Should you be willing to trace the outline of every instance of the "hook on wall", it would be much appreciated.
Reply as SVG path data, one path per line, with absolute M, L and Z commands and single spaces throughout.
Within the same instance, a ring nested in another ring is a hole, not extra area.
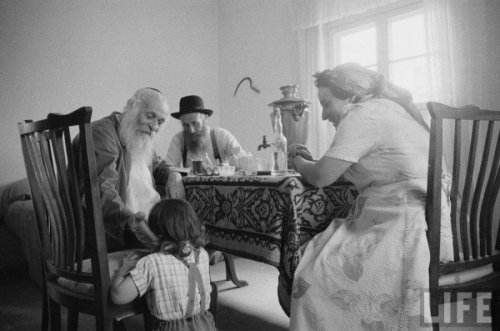
M 233 95 L 234 98 L 240 86 L 244 81 L 248 80 L 249 82 L 250 88 L 257 93 L 260 93 L 260 90 L 258 88 L 254 87 L 253 82 L 251 78 L 247 76 L 248 77 L 245 77 L 238 83 Z

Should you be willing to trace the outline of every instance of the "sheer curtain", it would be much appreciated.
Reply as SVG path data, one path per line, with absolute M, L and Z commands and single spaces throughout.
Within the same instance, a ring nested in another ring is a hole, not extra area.
M 392 3 L 403 2 L 410 2 L 407 0 L 293 0 L 294 12 L 295 13 L 294 22 L 296 29 L 302 29 L 311 27 L 354 15 L 360 14 L 369 10 L 378 8 Z
M 500 1 L 490 0 L 424 0 L 423 4 L 426 21 L 428 46 L 431 51 L 430 61 L 432 92 L 432 100 L 459 107 L 470 103 L 485 109 L 500 110 L 500 37 Z M 453 138 L 453 127 L 445 127 L 445 147 L 450 145 Z M 452 155 L 451 150 L 445 154 L 445 164 L 451 164 Z
M 320 25 L 316 25 L 309 28 L 297 30 L 296 35 L 299 53 L 298 78 L 296 79 L 299 83 L 299 93 L 306 99 L 311 101 L 310 107 L 308 143 L 307 144 L 311 152 L 316 159 L 320 157 L 326 150 L 330 143 L 334 133 L 334 128 L 329 122 L 321 120 L 321 108 L 316 96 L 316 89 L 313 83 L 313 79 L 312 75 L 316 72 L 324 69 L 326 64 L 324 53 L 323 30 Z
M 422 0 L 426 21 L 428 46 L 431 54 L 429 59 L 431 79 L 432 100 L 456 106 L 474 104 L 483 108 L 500 110 L 500 36 L 500 0 Z M 323 24 L 395 3 L 409 3 L 405 0 L 293 0 L 294 14 L 294 31 L 299 52 L 298 75 L 297 80 L 300 85 L 300 94 L 312 101 L 309 131 L 308 145 L 313 155 L 317 158 L 323 155 L 329 145 L 334 134 L 333 126 L 321 120 L 321 108 L 318 102 L 312 76 L 316 72 L 326 69 L 326 63 L 323 33 Z
M 500 110 L 500 101 L 499 97 L 500 85 L 500 1 L 494 0 L 424 0 L 424 13 L 426 18 L 428 46 L 431 51 L 430 63 L 431 67 L 432 97 L 437 101 L 456 106 L 462 106 L 468 104 L 474 104 L 483 108 Z

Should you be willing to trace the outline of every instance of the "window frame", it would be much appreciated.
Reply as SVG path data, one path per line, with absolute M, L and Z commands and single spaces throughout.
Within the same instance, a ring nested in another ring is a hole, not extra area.
M 340 47 L 337 47 L 342 34 L 350 30 L 355 31 L 370 25 L 375 26 L 377 39 L 376 48 L 377 63 L 369 65 L 377 69 L 374 69 L 381 73 L 386 77 L 390 77 L 389 68 L 390 64 L 412 58 L 410 57 L 389 61 L 389 23 L 397 19 L 413 16 L 414 14 L 423 13 L 423 5 L 422 1 L 416 1 L 412 0 L 386 6 L 382 9 L 377 9 L 369 11 L 365 13 L 338 20 L 324 24 L 323 31 L 325 46 L 326 66 L 332 68 L 340 63 Z M 427 59 L 430 53 L 427 49 L 421 56 Z

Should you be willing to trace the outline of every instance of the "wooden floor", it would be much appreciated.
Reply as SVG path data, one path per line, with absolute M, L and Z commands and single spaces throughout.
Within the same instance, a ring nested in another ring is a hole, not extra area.
M 276 294 L 278 273 L 277 269 L 268 265 L 244 259 L 236 258 L 235 263 L 239 277 L 249 282 L 249 286 L 242 288 L 236 288 L 232 283 L 225 280 L 224 262 L 220 262 L 211 267 L 211 278 L 217 284 L 219 296 L 217 310 L 216 324 L 219 331 L 253 330 L 258 331 L 283 331 L 288 330 L 289 321 L 279 305 Z M 11 279 L 2 279 L 0 285 L 0 331 L 31 331 L 40 330 L 41 320 L 41 295 L 35 284 L 23 276 Z M 125 320 L 127 330 L 139 331 L 144 329 L 140 315 Z M 79 330 L 94 330 L 94 321 L 91 316 L 80 314 L 79 323 Z M 63 326 L 65 313 L 63 309 Z
M 224 262 L 220 262 L 211 267 L 211 278 L 217 284 L 219 295 L 216 323 L 219 331 L 284 331 L 289 329 L 289 319 L 282 311 L 279 305 L 276 294 L 278 273 L 277 269 L 268 265 L 240 258 L 236 258 L 235 263 L 239 278 L 249 282 L 249 286 L 242 288 L 236 288 L 232 283 L 225 280 Z M 41 320 L 41 295 L 34 283 L 24 277 L 17 277 L 8 279 L 0 279 L 0 331 L 31 331 L 40 330 Z M 491 327 L 474 327 L 470 319 L 475 317 L 466 313 L 464 322 L 469 326 L 461 327 L 444 327 L 440 329 L 450 331 L 456 330 L 467 331 L 471 330 L 482 331 L 491 330 Z M 126 320 L 127 330 L 139 331 L 144 329 L 141 316 L 136 316 Z M 94 330 L 94 321 L 91 316 L 80 314 L 79 330 Z M 473 304 L 471 310 L 474 311 Z

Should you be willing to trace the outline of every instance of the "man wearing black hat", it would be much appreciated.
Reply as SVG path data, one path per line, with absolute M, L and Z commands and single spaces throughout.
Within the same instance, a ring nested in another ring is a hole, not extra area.
M 205 108 L 204 103 L 201 97 L 194 95 L 189 95 L 180 99 L 179 107 L 179 111 L 171 114 L 171 116 L 181 121 L 184 130 L 180 132 L 173 137 L 169 147 L 166 159 L 166 163 L 171 166 L 178 167 L 191 167 L 194 160 L 203 161 L 204 166 L 215 166 L 228 161 L 229 157 L 246 153 L 233 135 L 228 131 L 221 128 L 211 128 L 207 125 L 207 121 L 214 111 Z M 167 195 L 174 197 L 183 197 L 184 192 L 180 175 L 176 176 L 169 176 L 167 184 Z

